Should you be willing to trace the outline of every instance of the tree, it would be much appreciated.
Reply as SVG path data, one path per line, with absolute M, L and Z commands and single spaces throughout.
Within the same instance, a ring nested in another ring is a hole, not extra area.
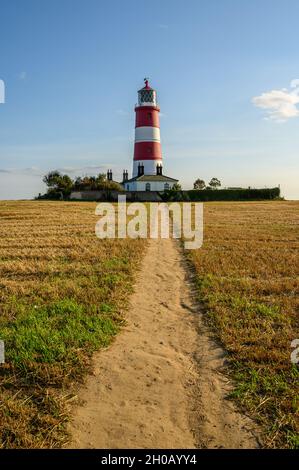
M 96 179 L 98 189 L 104 189 L 105 184 L 107 181 L 107 177 L 105 173 L 102 173 L 98 174 L 98 175 Z
M 171 191 L 176 191 L 174 192 L 178 191 L 182 191 L 182 188 L 180 184 L 178 183 L 176 183 L 172 186 Z
M 72 179 L 67 175 L 62 175 L 60 172 L 56 171 L 52 171 L 48 173 L 48 174 L 44 176 L 43 181 L 48 187 L 48 194 L 54 195 L 60 193 L 64 197 L 69 195 L 72 190 L 74 183 Z
M 74 182 L 74 188 L 75 190 L 79 190 L 82 184 L 82 177 L 76 177 L 75 181 Z
M 113 181 L 106 181 L 105 184 L 105 188 L 106 190 L 123 191 L 123 187 L 117 182 Z
M 52 171 L 43 177 L 43 181 L 48 187 L 49 188 L 56 188 L 62 176 L 60 172 L 56 171 Z
M 97 190 L 106 191 L 107 199 L 110 195 L 111 191 L 123 191 L 123 187 L 117 182 L 108 180 L 105 174 L 100 174 L 96 176 L 88 176 L 78 177 L 73 181 L 67 174 L 63 175 L 57 171 L 52 171 L 43 177 L 43 181 L 49 187 L 44 199 L 63 199 L 68 197 L 72 191 Z
M 59 188 L 62 192 L 65 195 L 63 196 L 68 195 L 71 193 L 73 186 L 73 181 L 67 174 L 63 175 L 59 182 Z
M 221 184 L 220 180 L 216 178 L 212 178 L 210 182 L 209 181 L 209 185 L 212 189 L 216 189 L 221 186 Z
M 77 177 L 74 183 L 73 189 L 77 191 L 91 190 L 106 191 L 116 190 L 117 191 L 122 191 L 123 189 L 121 185 L 115 181 L 111 181 L 107 179 L 106 174 L 100 174 L 96 176 L 91 176 Z
M 205 181 L 199 178 L 194 182 L 194 189 L 197 190 L 201 190 L 205 189 Z
M 181 186 L 179 183 L 175 183 L 172 187 L 171 189 L 165 190 L 162 194 L 160 193 L 161 196 L 164 201 L 179 201 L 183 200 L 183 194 Z

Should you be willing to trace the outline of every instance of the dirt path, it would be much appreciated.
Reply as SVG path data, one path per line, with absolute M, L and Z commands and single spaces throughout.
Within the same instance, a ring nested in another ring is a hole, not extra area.
M 224 362 L 224 353 L 210 337 L 209 331 L 203 324 L 199 307 L 192 301 L 192 283 L 177 241 L 171 240 L 152 240 L 142 264 L 131 303 L 132 307 L 127 316 L 128 324 L 118 336 L 112 346 L 94 355 L 94 372 L 79 392 L 79 397 L 82 404 L 75 409 L 70 428 L 72 439 L 69 447 L 82 448 L 189 448 L 200 447 L 251 448 L 258 447 L 255 425 L 248 418 L 238 413 L 225 397 L 231 387 L 227 379 L 221 372 Z

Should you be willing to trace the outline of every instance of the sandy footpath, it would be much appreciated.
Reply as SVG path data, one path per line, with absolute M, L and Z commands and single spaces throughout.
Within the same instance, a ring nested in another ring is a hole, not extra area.
M 135 291 L 131 299 L 131 307 L 127 314 L 127 325 L 109 348 L 94 355 L 94 370 L 78 393 L 79 404 L 75 407 L 69 429 L 72 438 L 68 447 L 75 448 L 193 448 L 198 447 L 251 448 L 258 447 L 257 432 L 252 421 L 235 410 L 233 404 L 225 398 L 231 387 L 227 377 L 220 371 L 224 368 L 225 354 L 211 339 L 209 329 L 203 324 L 201 311 L 193 298 L 191 275 L 186 265 L 178 241 L 171 240 L 151 240 L 135 285 Z

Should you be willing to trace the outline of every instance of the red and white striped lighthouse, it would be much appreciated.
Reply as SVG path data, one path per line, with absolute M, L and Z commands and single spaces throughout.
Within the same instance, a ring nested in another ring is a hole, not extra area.
M 160 109 L 157 103 L 157 96 L 156 91 L 149 86 L 148 79 L 145 79 L 145 86 L 138 91 L 138 104 L 135 108 L 136 116 L 134 153 L 133 172 L 133 178 L 143 175 L 153 175 L 162 174 L 162 159 L 160 137 L 159 115 Z
M 122 185 L 126 191 L 145 191 L 162 192 L 171 189 L 179 180 L 167 176 L 163 173 L 160 137 L 159 115 L 160 109 L 157 103 L 157 95 L 155 90 L 149 86 L 148 79 L 145 79 L 145 86 L 138 91 L 138 103 L 135 107 L 136 119 L 133 170 L 132 178 L 128 179 L 128 172 L 124 169 Z

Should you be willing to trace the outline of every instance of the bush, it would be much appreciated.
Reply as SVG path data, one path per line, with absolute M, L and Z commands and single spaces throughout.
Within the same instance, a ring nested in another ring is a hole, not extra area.
M 280 197 L 280 188 L 275 188 L 251 189 L 221 189 L 216 191 L 208 189 L 202 190 L 192 190 L 186 191 L 189 197 L 189 201 L 244 201 L 271 200 L 276 199 Z

